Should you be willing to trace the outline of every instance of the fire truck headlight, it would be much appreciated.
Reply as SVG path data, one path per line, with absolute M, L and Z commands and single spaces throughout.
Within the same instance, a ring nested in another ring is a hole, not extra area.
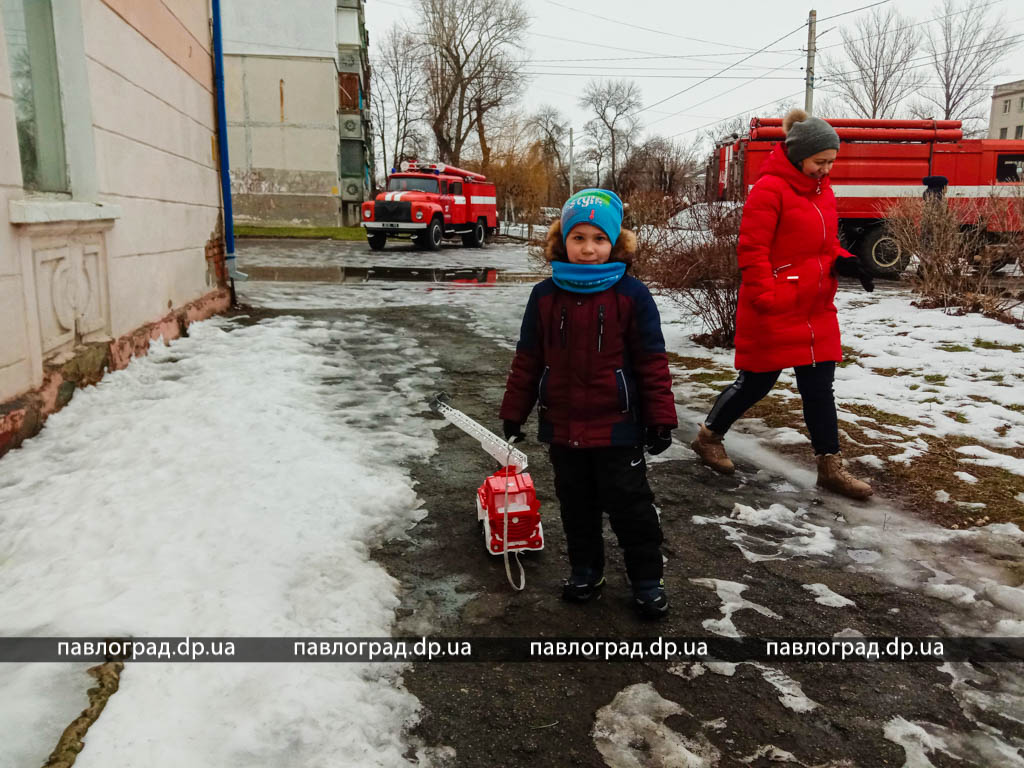
M 422 209 L 415 212 L 415 218 L 418 220 L 422 220 L 424 216 Z
M 364 218 L 369 219 L 371 216 L 371 212 L 369 208 L 365 208 L 363 212 Z

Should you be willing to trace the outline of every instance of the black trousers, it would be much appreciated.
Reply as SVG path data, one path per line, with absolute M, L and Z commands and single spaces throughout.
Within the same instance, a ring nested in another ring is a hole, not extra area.
M 664 571 L 660 547 L 663 535 L 654 502 L 654 495 L 647 480 L 643 446 L 576 449 L 551 444 L 550 454 L 570 563 L 573 569 L 590 568 L 602 574 L 604 566 L 603 516 L 606 511 L 623 552 L 627 573 L 631 582 L 660 579 Z
M 794 367 L 798 390 L 802 399 L 804 419 L 808 429 L 815 454 L 830 454 L 839 452 L 838 423 L 833 391 L 835 361 L 816 364 Z M 765 372 L 740 371 L 738 379 L 720 394 L 705 422 L 709 430 L 724 435 L 735 421 L 756 403 L 766 396 L 774 385 L 781 371 Z

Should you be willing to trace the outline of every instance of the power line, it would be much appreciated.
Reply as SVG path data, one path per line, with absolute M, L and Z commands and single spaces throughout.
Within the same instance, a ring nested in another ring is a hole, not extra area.
M 591 78 L 609 76 L 603 73 L 583 72 L 542 72 L 530 71 L 519 74 L 530 76 L 547 76 L 586 77 Z M 631 74 L 629 78 L 640 79 L 671 79 L 675 80 L 688 79 L 698 79 L 702 76 L 692 75 L 688 76 L 676 75 Z M 803 76 L 781 76 L 775 77 L 759 76 L 753 80 L 761 79 L 772 80 L 804 80 Z M 737 76 L 727 76 L 715 77 L 719 80 L 739 80 L 752 81 L 746 74 Z
M 769 101 L 757 106 L 743 110 L 730 116 L 719 118 L 713 121 L 697 127 L 671 135 L 666 138 L 671 139 L 691 133 L 743 115 L 757 110 L 800 95 L 804 93 L 803 89 L 794 93 Z
M 606 17 L 588 10 L 579 9 L 554 0 L 546 0 L 549 4 L 579 13 L 585 13 L 589 17 L 596 18 L 613 23 L 619 26 L 623 26 L 675 38 L 736 49 L 740 51 L 750 51 L 754 49 L 737 45 L 681 35 L 665 31 L 633 24 L 617 19 Z M 881 0 L 886 3 L 891 0 Z
M 780 37 L 757 51 L 748 55 L 739 61 L 724 68 L 718 72 L 701 80 L 696 83 L 673 94 L 649 106 L 636 111 L 632 114 L 639 114 L 691 90 L 706 82 L 722 75 L 723 73 L 748 60 L 759 53 L 763 52 L 773 45 L 792 35 L 801 30 L 806 26 L 806 21 L 793 30 Z
M 892 0 L 879 0 L 881 1 L 855 9 L 819 19 L 816 21 L 818 23 L 848 15 L 877 6 L 885 4 Z
M 663 120 L 678 116 L 715 99 L 733 92 L 753 82 L 764 79 L 792 79 L 790 78 L 768 78 L 762 75 L 748 80 L 726 91 L 714 95 L 688 107 L 681 111 L 656 120 L 648 125 L 654 125 Z M 782 67 L 787 66 L 784 63 Z

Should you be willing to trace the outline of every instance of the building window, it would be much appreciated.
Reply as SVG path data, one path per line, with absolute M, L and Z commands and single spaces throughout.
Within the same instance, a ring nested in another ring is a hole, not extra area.
M 999 136 L 1000 139 L 1006 139 L 1007 137 L 1007 129 L 1008 128 L 1004 127 L 1000 129 Z
M 1006 114 L 1010 112 L 1011 100 L 1007 99 L 1003 101 L 1003 108 L 1002 113 Z
M 1019 125 L 1015 127 L 1015 131 L 1014 138 L 1018 140 L 1024 138 L 1024 125 Z
M 0 0 L 14 99 L 18 142 L 24 187 L 32 191 L 65 192 L 69 190 L 52 13 L 50 0 Z
M 1018 111 L 1024 112 L 1024 97 L 1021 97 L 1019 101 Z

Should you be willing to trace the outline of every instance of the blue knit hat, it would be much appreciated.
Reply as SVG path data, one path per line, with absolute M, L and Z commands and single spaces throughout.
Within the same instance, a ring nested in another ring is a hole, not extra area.
M 613 244 L 617 241 L 621 228 L 623 213 L 623 202 L 613 191 L 594 188 L 588 188 L 577 192 L 566 201 L 562 208 L 561 217 L 561 226 L 563 242 L 567 241 L 568 233 L 578 224 L 591 224 L 602 230 Z

